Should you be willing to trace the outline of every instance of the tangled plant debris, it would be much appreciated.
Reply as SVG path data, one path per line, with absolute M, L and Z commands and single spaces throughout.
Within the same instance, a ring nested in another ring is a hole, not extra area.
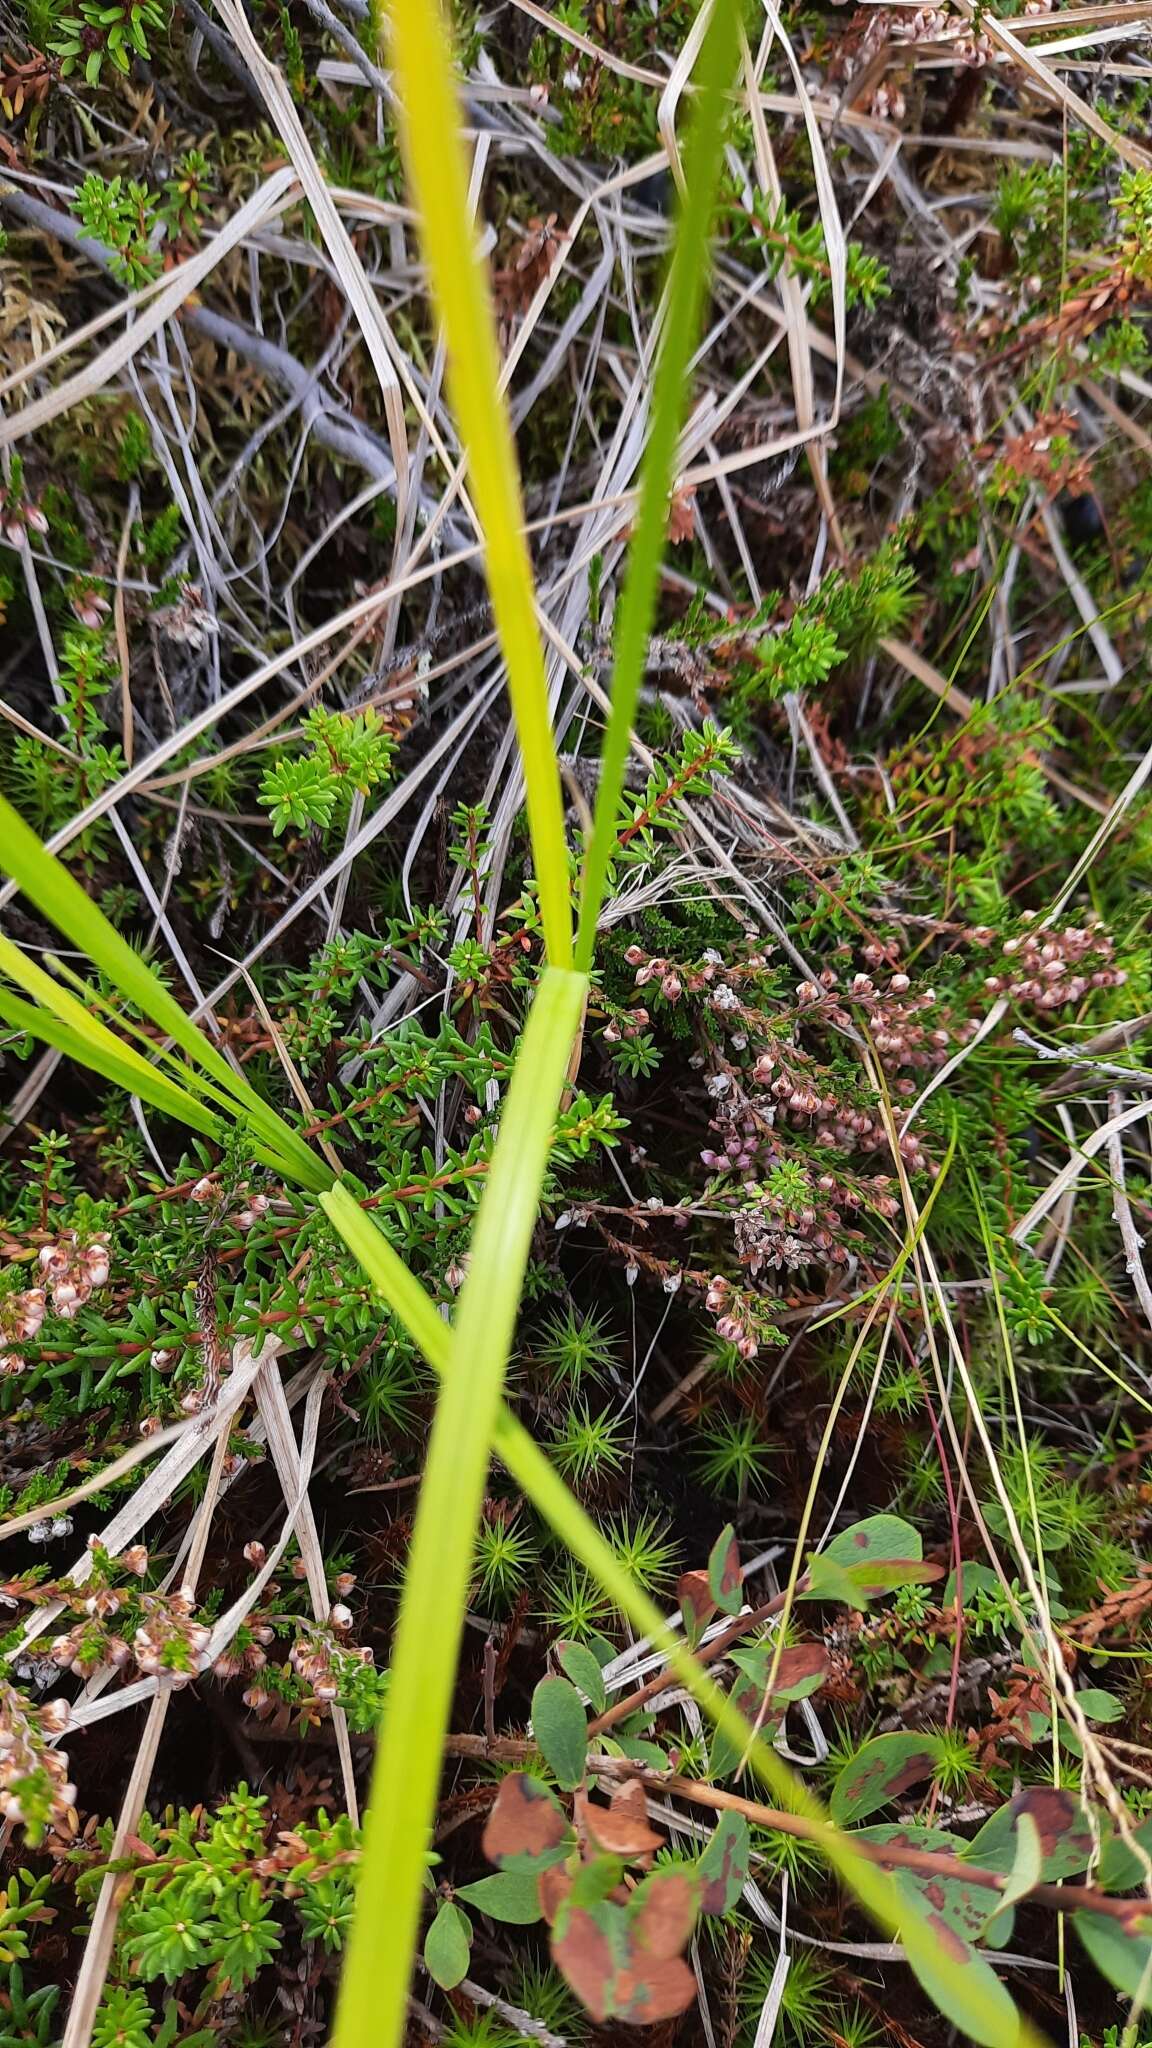
M 714 8 L 396 0 L 394 47 L 361 3 L 36 0 L 0 13 L 0 796 L 0 1083 L 0 2048 L 179 2048 L 366 2040 L 351 1984 L 374 1850 L 364 1811 L 404 1792 L 370 1773 L 406 1674 L 399 1616 L 453 1366 L 445 1345 L 489 1282 L 476 1220 L 517 1206 L 497 1140 L 558 1081 L 525 1230 L 509 1367 L 477 1524 L 432 1829 L 412 1960 L 380 1933 L 380 2038 L 505 2048 L 515 2041 L 938 2048 L 954 2038 L 1140 2048 L 1152 1989 L 1149 1145 L 1150 470 L 1151 72 L 1140 6 Z M 449 22 L 473 213 L 491 281 L 493 350 L 512 424 L 554 756 L 526 708 L 452 300 L 419 176 L 403 32 Z M 561 1063 L 538 1020 L 564 978 L 572 908 L 583 991 Z M 694 175 L 723 31 L 715 206 Z M 699 346 L 669 251 L 698 232 Z M 448 1569 L 427 1655 L 456 1630 Z M 86 927 L 43 840 L 93 908 Z

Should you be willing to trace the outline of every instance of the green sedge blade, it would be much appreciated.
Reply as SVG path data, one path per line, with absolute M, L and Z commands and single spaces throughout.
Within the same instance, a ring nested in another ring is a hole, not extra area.
M 226 1136 L 225 1128 L 208 1108 L 144 1063 L 141 1068 L 121 1058 L 110 1048 L 91 1039 L 82 1039 L 60 1017 L 0 990 L 0 1020 L 16 1031 L 32 1037 L 96 1073 L 126 1093 L 145 1099 L 155 1108 L 222 1144 Z
M 462 136 L 465 119 L 455 88 L 450 41 L 444 13 L 434 0 L 394 0 L 373 10 L 374 25 L 389 45 L 393 61 L 405 157 L 434 296 L 446 337 L 448 388 L 466 456 L 469 481 L 485 545 L 485 569 L 517 729 L 547 957 L 552 966 L 569 968 L 572 957 L 571 895 L 564 812 L 524 520 L 517 460 L 509 415 L 501 393 L 500 360 L 490 288 L 476 249 Z
M 315 1190 L 331 1184 L 331 1177 L 304 1143 L 200 1032 L 151 969 L 128 944 L 60 862 L 46 850 L 37 837 L 6 800 L 0 796 L 0 864 L 47 919 L 93 961 L 121 994 L 171 1038 L 257 1126 L 264 1141 L 289 1163 L 291 1175 Z
M 604 739 L 592 832 L 584 857 L 575 963 L 582 972 L 591 971 L 597 924 L 617 835 L 618 809 L 627 766 L 632 730 L 654 617 L 668 522 L 668 508 L 691 354 L 697 340 L 708 270 L 708 245 L 722 160 L 726 96 L 735 72 L 738 40 L 738 0 L 718 0 L 705 33 L 696 74 L 698 97 L 686 152 L 687 186 L 677 228 L 668 281 L 665 325 L 655 369 L 651 423 L 641 471 L 640 504 L 616 630 L 609 720 Z
M 529 1249 L 567 1068 L 583 1015 L 588 984 L 582 976 L 546 968 L 529 1013 L 473 1235 L 468 1275 L 459 1302 L 448 1364 L 429 1442 L 406 1573 L 368 1811 L 355 1919 L 337 2016 L 333 2048 L 398 2048 L 407 2030 L 408 1996 L 443 1749 L 451 1708 L 475 1538 Z M 338 1228 L 343 1209 L 327 1197 L 324 1206 Z

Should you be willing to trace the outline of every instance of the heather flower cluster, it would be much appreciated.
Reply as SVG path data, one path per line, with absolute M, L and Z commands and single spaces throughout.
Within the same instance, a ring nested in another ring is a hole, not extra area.
M 1021 921 L 1032 928 L 1001 941 L 999 967 L 984 979 L 988 994 L 1005 995 L 1019 1002 L 1050 1011 L 1079 1001 L 1090 991 L 1121 987 L 1127 979 L 1125 971 L 1115 965 L 1113 940 L 1099 920 L 1083 927 L 1069 926 L 1059 931 L 1036 923 L 1034 913 L 1024 912 Z M 966 936 L 978 946 L 991 946 L 996 936 L 988 927 L 975 927 Z
M 133 1660 L 133 1648 L 112 1624 L 130 1605 L 134 1607 L 138 1596 L 132 1590 L 110 1583 L 114 1569 L 142 1578 L 148 1570 L 149 1554 L 144 1544 L 133 1544 L 113 1560 L 94 1535 L 87 1543 L 93 1566 L 87 1587 L 77 1588 L 69 1579 L 47 1590 L 70 1601 L 75 1617 L 71 1627 L 54 1637 L 48 1645 L 49 1659 L 58 1667 L 85 1678 L 102 1663 L 121 1669 Z
M 44 535 L 48 530 L 48 519 L 32 497 L 22 489 L 9 488 L 0 492 L 0 528 L 6 541 L 14 547 L 20 547 L 29 533 Z
M 190 1594 L 179 1591 L 166 1595 L 151 1592 L 143 1597 L 144 1619 L 133 1636 L 132 1651 L 138 1669 L 145 1676 L 162 1676 L 174 1686 L 181 1687 L 189 1683 L 203 1667 L 211 1633 L 210 1628 L 194 1619 L 195 1603 Z
M 950 59 L 977 70 L 997 59 L 998 47 L 986 31 L 944 8 L 925 4 L 909 14 L 898 8 L 878 6 L 868 11 L 861 33 L 844 37 L 839 58 L 832 63 L 830 76 L 849 83 L 859 78 L 863 90 L 865 78 L 887 62 L 893 69 L 902 64 L 900 53 L 926 44 L 945 47 Z M 901 122 L 907 113 L 905 94 L 894 77 L 885 77 L 871 90 L 867 109 L 875 118 Z M 1025 0 L 1022 12 L 1030 18 L 1050 14 L 1055 0 Z
M 68 1780 L 68 1757 L 52 1745 L 68 1726 L 69 1708 L 63 1699 L 52 1699 L 35 1708 L 12 1686 L 0 1678 L 0 1816 L 9 1824 L 21 1823 L 36 1836 L 52 1821 L 63 1821 L 76 1798 L 76 1787 Z
M 345 1639 L 353 1621 L 350 1610 L 339 1601 L 330 1608 L 327 1625 L 298 1622 L 299 1633 L 289 1653 L 289 1666 L 305 1696 L 295 1695 L 290 1703 L 274 1684 L 256 1682 L 244 1691 L 244 1704 L 262 1718 L 273 1716 L 286 1726 L 288 1719 L 298 1721 L 302 1712 L 315 1720 L 329 1712 L 340 1696 L 348 1694 L 355 1671 L 374 1668 L 374 1653 L 370 1647 L 354 1645 Z
M 270 1198 L 262 1193 L 249 1194 L 248 1183 L 241 1183 L 237 1193 L 241 1200 L 241 1207 L 229 1216 L 229 1221 L 238 1229 L 246 1233 L 265 1217 L 270 1207 Z M 191 1189 L 190 1198 L 198 1203 L 218 1203 L 222 1199 L 223 1191 L 217 1179 L 211 1175 L 204 1175 Z
M 711 1126 L 723 1139 L 721 1150 L 709 1149 L 702 1154 L 703 1164 L 744 1172 L 777 1152 L 773 1132 L 783 1124 L 807 1133 L 819 1146 L 845 1154 L 891 1151 L 891 1135 L 881 1107 L 868 1107 L 794 1041 L 779 1033 L 764 1041 L 764 1023 L 753 1014 L 745 1017 L 750 1029 L 737 1031 L 730 1042 L 734 1050 L 744 1052 L 754 1032 L 760 1043 L 749 1076 L 715 1052 L 707 1088 L 718 1107 Z M 964 1021 L 950 1031 L 936 1021 L 939 1011 L 935 990 L 907 998 L 908 977 L 894 974 L 886 991 L 877 991 L 868 975 L 856 974 L 845 996 L 840 993 L 838 977 L 828 970 L 819 983 L 803 982 L 796 989 L 800 1019 L 850 1034 L 857 1029 L 852 1010 L 863 1011 L 873 1045 L 886 1068 L 937 1068 L 956 1042 L 976 1028 Z M 898 1136 L 899 1151 L 910 1171 L 924 1170 L 928 1158 L 914 1129 Z M 907 1076 L 893 1081 L 896 1094 L 912 1094 L 916 1084 Z
M 888 1071 L 910 1068 L 928 1072 L 944 1063 L 953 1049 L 974 1027 L 964 1020 L 957 1022 L 942 1014 L 936 990 L 932 986 L 914 993 L 908 974 L 893 971 L 884 987 L 878 987 L 869 973 L 857 972 L 843 990 L 838 976 L 828 969 L 820 977 L 819 983 L 801 982 L 797 989 L 798 1002 L 808 1008 L 819 1005 L 823 1019 L 834 1029 L 850 1033 L 862 1014 L 870 1044 Z M 911 1082 L 903 1092 L 912 1092 Z
M 741 1006 L 737 988 L 763 973 L 770 964 L 769 955 L 772 949 L 763 947 L 751 953 L 742 961 L 725 963 L 722 955 L 713 948 L 705 951 L 699 964 L 688 966 L 657 956 L 649 956 L 636 944 L 625 950 L 624 959 L 635 971 L 635 985 L 641 988 L 655 983 L 665 1000 L 675 1004 L 681 996 L 710 997 L 716 1009 L 731 1010 Z
M 89 577 L 75 580 L 70 597 L 71 610 L 79 623 L 90 630 L 95 631 L 102 629 L 111 612 L 111 603 Z
M 743 1184 L 751 1202 L 734 1216 L 734 1237 L 738 1256 L 754 1276 L 766 1267 L 795 1271 L 814 1264 L 833 1267 L 849 1264 L 853 1246 L 861 1241 L 859 1232 L 850 1228 L 845 1215 L 865 1208 L 890 1218 L 900 1207 L 888 1175 L 875 1175 L 854 1185 L 827 1173 L 814 1177 L 789 1164 L 787 1180 L 805 1183 L 802 1192 L 790 1185 L 785 1190 L 774 1184 L 774 1174 L 761 1184 L 751 1181 Z
M 866 1242 L 865 1218 L 889 1221 L 900 1214 L 899 1194 L 893 1174 L 858 1170 L 870 1153 L 890 1162 L 894 1146 L 909 1173 L 926 1172 L 930 1160 L 917 1127 L 900 1129 L 862 1070 L 844 1066 L 843 1049 L 864 1048 L 885 1073 L 885 1094 L 896 1100 L 914 1096 L 975 1034 L 992 995 L 1051 1010 L 1124 983 L 1110 935 L 1100 922 L 1052 930 L 1024 912 L 1020 930 L 1004 938 L 982 925 L 955 934 L 961 944 L 1000 951 L 996 968 L 969 997 L 973 1014 L 957 1014 L 931 985 L 914 985 L 895 940 L 871 939 L 859 950 L 860 971 L 827 969 L 787 989 L 751 936 L 747 956 L 730 960 L 711 950 L 689 965 L 630 945 L 625 956 L 639 988 L 658 1004 L 693 1007 L 699 1035 L 688 1063 L 700 1073 L 710 1106 L 710 1141 L 698 1155 L 712 1177 L 703 1206 L 730 1217 L 732 1249 L 749 1276 L 847 1268 Z M 748 1360 L 756 1355 L 762 1337 L 763 1297 L 741 1292 L 719 1273 L 706 1284 L 706 1305 L 717 1320 L 717 1334 Z M 640 1007 L 613 1018 L 613 1039 L 650 1020 Z M 687 1227 L 691 1210 L 673 1216 L 678 1227 Z
M 714 1275 L 705 1294 L 705 1306 L 716 1318 L 717 1335 L 724 1341 L 733 1344 L 743 1359 L 748 1362 L 757 1355 L 759 1348 L 755 1317 L 746 1298 L 734 1288 L 725 1275 Z
M 341 1603 L 335 1603 L 329 1612 L 329 1626 L 327 1631 L 312 1625 L 302 1625 L 302 1631 L 289 1652 L 289 1663 L 299 1679 L 308 1687 L 317 1702 L 328 1707 L 336 1700 L 341 1689 L 338 1664 L 346 1649 L 342 1640 L 351 1626 L 351 1611 Z M 364 1662 L 372 1662 L 371 1650 L 354 1652 Z
M 188 1593 L 145 1593 L 139 1599 L 142 1618 L 130 1641 L 112 1625 L 123 1611 L 130 1596 L 109 1586 L 92 1593 L 84 1603 L 85 1614 L 71 1628 L 52 1639 L 48 1650 L 54 1664 L 86 1679 L 101 1664 L 121 1670 L 132 1663 L 143 1677 L 163 1677 L 176 1688 L 186 1685 L 202 1670 L 211 1629 L 194 1619 L 194 1602 Z
M 26 1361 L 21 1346 L 36 1339 L 49 1308 L 63 1319 L 72 1319 L 96 1291 L 106 1286 L 111 1272 L 106 1234 L 97 1234 L 82 1246 L 77 1231 L 69 1231 L 54 1242 L 43 1246 L 39 1252 L 40 1284 L 0 1298 L 0 1375 L 15 1376 L 25 1369 Z

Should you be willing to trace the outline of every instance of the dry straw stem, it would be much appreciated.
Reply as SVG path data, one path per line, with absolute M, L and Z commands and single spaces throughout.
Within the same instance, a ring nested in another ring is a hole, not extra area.
M 33 1526 L 47 1518 L 62 1515 L 92 1494 L 104 1490 L 137 1466 L 185 1434 L 193 1425 L 181 1421 L 128 1448 L 109 1465 L 65 1493 L 0 1523 L 0 1542 Z
M 188 300 L 226 256 L 248 236 L 278 217 L 296 200 L 300 189 L 295 171 L 285 165 L 264 181 L 230 220 L 195 253 L 158 281 L 131 294 L 120 304 L 7 377 L 0 387 L 0 396 L 34 374 L 39 375 L 55 361 L 126 312 L 134 311 L 136 316 L 120 335 L 78 372 L 15 413 L 0 417 L 0 449 L 42 428 L 75 405 L 100 393 Z
M 1152 1100 L 1143 1099 L 1117 1110 L 1087 1136 L 1013 1229 L 1011 1235 L 1014 1242 L 1024 1246 L 1034 1230 L 1069 1188 L 1073 1186 L 1093 1158 L 1121 1131 L 1152 1114 Z
M 63 2048 L 85 2048 L 90 2039 L 111 1959 L 119 1916 L 132 1887 L 132 1874 L 110 1870 L 103 1878 L 87 1936 L 63 2038 Z M 129 1852 L 139 1825 L 171 1698 L 171 1690 L 157 1691 L 151 1704 L 120 1813 L 110 1853 L 110 1861 L 117 1862 Z M 205 1492 L 197 1515 L 193 1551 L 185 1578 L 185 1589 L 194 1594 L 203 1561 L 228 1449 L 228 1430 L 224 1428 L 216 1439 Z
M 1015 24 L 1010 26 L 992 14 L 976 8 L 971 0 L 956 0 L 957 9 L 1018 65 L 1043 92 L 1060 104 L 1066 112 L 1093 132 L 1133 169 L 1144 170 L 1152 168 L 1152 156 L 1127 136 L 1119 132 L 1100 116 L 1092 105 L 1066 85 L 1020 41 Z
M 1108 1149 L 1109 1168 L 1112 1182 L 1114 1210 L 1126 1256 L 1126 1266 L 1133 1283 L 1148 1329 L 1152 1332 L 1152 1295 L 1143 1258 L 1144 1241 L 1137 1228 L 1127 1190 L 1124 1150 L 1116 1120 L 1124 1112 L 1124 1099 L 1120 1090 L 1111 1090 L 1108 1097 L 1108 1104 L 1113 1130 Z
M 243 1338 L 234 1350 L 231 1374 L 222 1387 L 217 1403 L 177 1431 L 163 1459 L 96 1535 L 100 1544 L 113 1558 L 128 1546 L 214 1444 L 248 1396 L 259 1372 L 278 1355 L 282 1344 L 273 1336 L 266 1338 L 259 1357 L 253 1357 L 251 1342 Z M 16 1646 L 8 1653 L 9 1661 L 23 1654 L 31 1642 L 43 1634 L 62 1610 L 62 1602 L 52 1602 L 38 1609 L 26 1625 Z M 92 1570 L 91 1552 L 85 1547 L 66 1575 L 77 1586 L 84 1584 Z
M 341 283 L 353 309 L 381 388 L 396 476 L 397 534 L 403 531 L 408 499 L 410 462 L 403 398 L 396 365 L 399 355 L 382 310 L 317 162 L 288 86 L 276 67 L 267 62 L 239 0 L 215 0 L 215 7 L 256 81 L 292 160 L 293 167 L 309 203 Z
M 259 1413 L 265 1426 L 269 1448 L 286 1503 L 297 1499 L 299 1503 L 295 1519 L 295 1532 L 305 1570 L 315 1620 L 322 1625 L 327 1623 L 331 1604 L 321 1542 L 307 1487 L 307 1479 L 290 1418 L 283 1386 L 275 1370 L 259 1375 L 254 1390 Z M 354 1824 L 360 1819 L 346 1712 L 334 1702 L 331 1713 L 340 1764 L 345 1806 Z M 327 1375 L 319 1376 L 312 1399 L 318 1409 L 327 1382 Z

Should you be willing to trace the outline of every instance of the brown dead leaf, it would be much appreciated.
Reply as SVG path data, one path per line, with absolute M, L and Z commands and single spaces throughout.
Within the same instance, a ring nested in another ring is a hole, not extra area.
M 615 2010 L 615 1961 L 609 1936 L 588 1911 L 577 1908 L 566 1913 L 561 1933 L 553 1939 L 553 1955 L 566 1980 L 596 2021 L 601 2022 Z
M 678 1581 L 676 1591 L 678 1602 L 683 1613 L 693 1626 L 697 1635 L 701 1632 L 716 1611 L 706 1571 L 697 1570 L 684 1573 Z
M 680 1955 L 687 1944 L 696 1921 L 700 1898 L 700 1887 L 693 1875 L 681 1870 L 662 1870 L 652 1874 L 634 1896 L 631 1917 L 635 1945 L 647 1955 L 662 1961 Z
M 691 1969 L 680 1956 L 665 1959 L 646 1961 L 634 1970 L 626 1969 L 620 1972 L 616 1982 L 616 2010 L 621 2018 L 633 2024 L 646 2025 L 674 2017 L 688 2009 L 696 1994 L 696 1981 Z
M 641 1784 L 634 1780 L 614 1791 L 608 1808 L 585 1801 L 582 1814 L 583 1823 L 596 1846 L 602 1850 L 628 1859 L 654 1853 L 663 1846 L 663 1837 L 652 1828 L 647 1819 L 645 1795 Z
M 567 1825 L 564 1814 L 546 1788 L 537 1780 L 523 1773 L 512 1773 L 502 1781 L 495 1805 L 484 1832 L 482 1846 L 490 1861 L 499 1865 L 507 1858 L 523 1855 L 540 1855 L 560 1845 L 566 1837 Z
M 562 1864 L 550 1865 L 538 1877 L 538 1887 L 542 1913 L 550 1925 L 554 1922 L 572 1887 L 573 1879 Z

